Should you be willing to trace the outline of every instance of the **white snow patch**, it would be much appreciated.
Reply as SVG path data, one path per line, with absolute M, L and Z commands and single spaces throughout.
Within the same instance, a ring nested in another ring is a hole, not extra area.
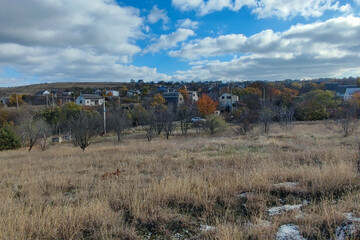
M 281 225 L 278 231 L 276 236 L 276 240 L 306 240 L 306 239 L 302 237 L 298 229 L 298 226 L 291 224 Z
M 200 231 L 202 232 L 206 232 L 210 231 L 215 230 L 215 227 L 210 226 L 205 224 L 201 224 L 200 227 Z
M 274 216 L 279 215 L 286 212 L 294 210 L 300 210 L 303 205 L 304 204 L 300 204 L 296 205 L 286 205 L 277 207 L 273 207 L 269 209 L 268 210 L 269 216 Z
M 336 229 L 336 239 L 338 240 L 342 240 L 359 237 L 360 235 L 360 218 L 354 217 L 352 213 L 344 213 L 344 215 L 347 219 Z

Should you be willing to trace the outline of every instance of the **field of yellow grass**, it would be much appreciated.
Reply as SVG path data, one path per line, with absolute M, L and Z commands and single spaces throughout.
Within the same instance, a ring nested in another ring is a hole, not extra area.
M 56 145 L 45 151 L 35 149 L 29 153 L 25 149 L 0 152 L 0 239 L 275 239 L 279 226 L 290 223 L 296 225 L 304 239 L 327 239 L 335 237 L 337 227 L 345 220 L 347 212 L 360 218 L 360 179 L 356 166 L 358 156 L 357 139 L 358 132 L 347 138 L 328 128 L 322 123 L 298 123 L 288 132 L 276 125 L 268 137 L 262 136 L 255 130 L 247 136 L 238 136 L 229 129 L 215 136 L 206 134 L 174 137 L 168 140 L 161 136 L 150 142 L 143 138 L 129 136 L 120 144 L 104 138 L 98 143 L 89 146 L 84 152 L 70 144 Z M 272 215 L 268 210 L 273 207 L 303 204 L 301 208 Z

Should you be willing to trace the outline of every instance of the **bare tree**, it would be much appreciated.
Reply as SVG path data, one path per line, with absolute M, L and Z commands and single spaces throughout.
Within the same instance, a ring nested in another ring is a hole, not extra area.
M 86 147 L 88 147 L 98 135 L 100 132 L 102 128 L 101 119 L 100 115 L 96 113 L 93 113 L 82 110 L 72 118 L 69 122 L 73 143 L 78 146 L 84 151 Z
M 267 136 L 269 133 L 271 125 L 273 122 L 276 115 L 276 111 L 274 106 L 272 104 L 268 103 L 269 104 L 264 104 L 264 105 L 260 111 L 259 116 L 259 122 L 263 127 L 264 132 Z
M 126 111 L 125 111 L 120 108 L 118 108 L 116 109 L 110 113 L 109 120 L 109 128 L 116 132 L 117 136 L 117 141 L 120 142 L 124 133 L 130 126 L 130 122 Z
M 252 110 L 251 110 L 248 109 L 243 111 L 236 116 L 235 117 L 235 121 L 236 121 L 238 126 L 235 131 L 237 133 L 241 135 L 246 135 L 247 133 L 253 129 L 253 124 L 255 117 L 255 115 Z
M 358 120 L 356 116 L 356 109 L 350 106 L 346 109 L 342 116 L 338 121 L 340 128 L 340 130 L 344 135 L 346 137 L 352 134 L 356 128 L 358 124 Z
M 51 130 L 50 126 L 46 123 L 46 121 L 42 119 L 37 117 L 35 113 L 29 111 L 25 111 L 19 119 L 19 125 L 17 129 L 17 132 L 21 139 L 24 146 L 29 146 L 28 151 L 32 151 L 31 150 L 36 143 L 38 139 L 42 137 L 46 138 L 51 134 Z
M 140 117 L 138 121 L 140 125 L 144 126 L 144 128 L 148 142 L 152 140 L 155 129 L 154 125 L 154 113 L 153 109 L 148 109 L 147 111 L 143 111 L 141 118 Z
M 295 119 L 294 116 L 295 111 L 294 110 L 293 108 L 288 108 L 284 107 L 286 108 L 281 108 L 278 110 L 277 117 L 281 126 L 284 126 L 287 132 L 291 127 L 293 127 L 293 123 Z
M 165 116 L 164 123 L 164 135 L 165 135 L 168 140 L 169 138 L 169 137 L 173 132 L 175 129 L 175 123 L 174 125 L 175 115 L 173 110 L 170 106 L 167 111 Z
M 190 101 L 181 105 L 178 112 L 179 117 L 180 121 L 180 126 L 182 134 L 182 135 L 186 136 L 187 134 L 187 132 L 191 125 L 191 118 L 195 116 L 195 104 L 191 101 Z

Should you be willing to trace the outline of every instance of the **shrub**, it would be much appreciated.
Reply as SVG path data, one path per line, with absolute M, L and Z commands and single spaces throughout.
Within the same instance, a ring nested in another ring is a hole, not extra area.
M 10 126 L 5 126 L 1 128 L 0 129 L 0 151 L 7 150 L 16 149 L 21 147 L 21 144 L 18 138 L 11 128 Z
M 215 133 L 216 131 L 225 127 L 226 127 L 226 123 L 223 117 L 216 114 L 211 114 L 206 117 L 205 129 L 209 131 L 210 131 L 211 134 Z

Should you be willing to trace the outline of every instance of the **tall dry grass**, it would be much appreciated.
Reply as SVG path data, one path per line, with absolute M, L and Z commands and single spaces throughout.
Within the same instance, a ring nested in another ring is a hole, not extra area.
M 342 213 L 351 212 L 360 217 L 360 180 L 356 170 L 357 148 L 355 136 L 344 138 L 338 133 L 334 133 L 320 123 L 312 124 L 296 124 L 292 130 L 286 131 L 277 126 L 273 128 L 269 137 L 259 135 L 256 129 L 248 136 L 235 136 L 229 131 L 216 136 L 200 135 L 186 137 L 176 136 L 169 140 L 158 137 L 153 142 L 131 137 L 119 145 L 108 140 L 91 146 L 84 151 L 67 144 L 53 146 L 45 152 L 35 150 L 29 153 L 25 150 L 8 151 L 0 153 L 0 232 L 0 239 L 186 239 L 273 239 L 279 226 L 286 223 L 298 224 L 304 237 L 316 239 L 326 239 L 334 236 L 336 227 L 345 219 Z M 266 211 L 271 207 L 286 204 L 299 204 L 305 199 L 311 203 L 304 207 L 301 216 L 295 212 L 270 217 Z M 298 186 L 292 189 L 276 189 L 273 184 L 282 182 L 297 182 Z M 241 200 L 237 195 L 244 192 L 252 192 L 251 196 Z M 104 173 L 114 172 L 118 169 L 122 171 L 118 175 L 103 177 Z M 208 231 L 200 231 L 204 223 L 215 228 Z

